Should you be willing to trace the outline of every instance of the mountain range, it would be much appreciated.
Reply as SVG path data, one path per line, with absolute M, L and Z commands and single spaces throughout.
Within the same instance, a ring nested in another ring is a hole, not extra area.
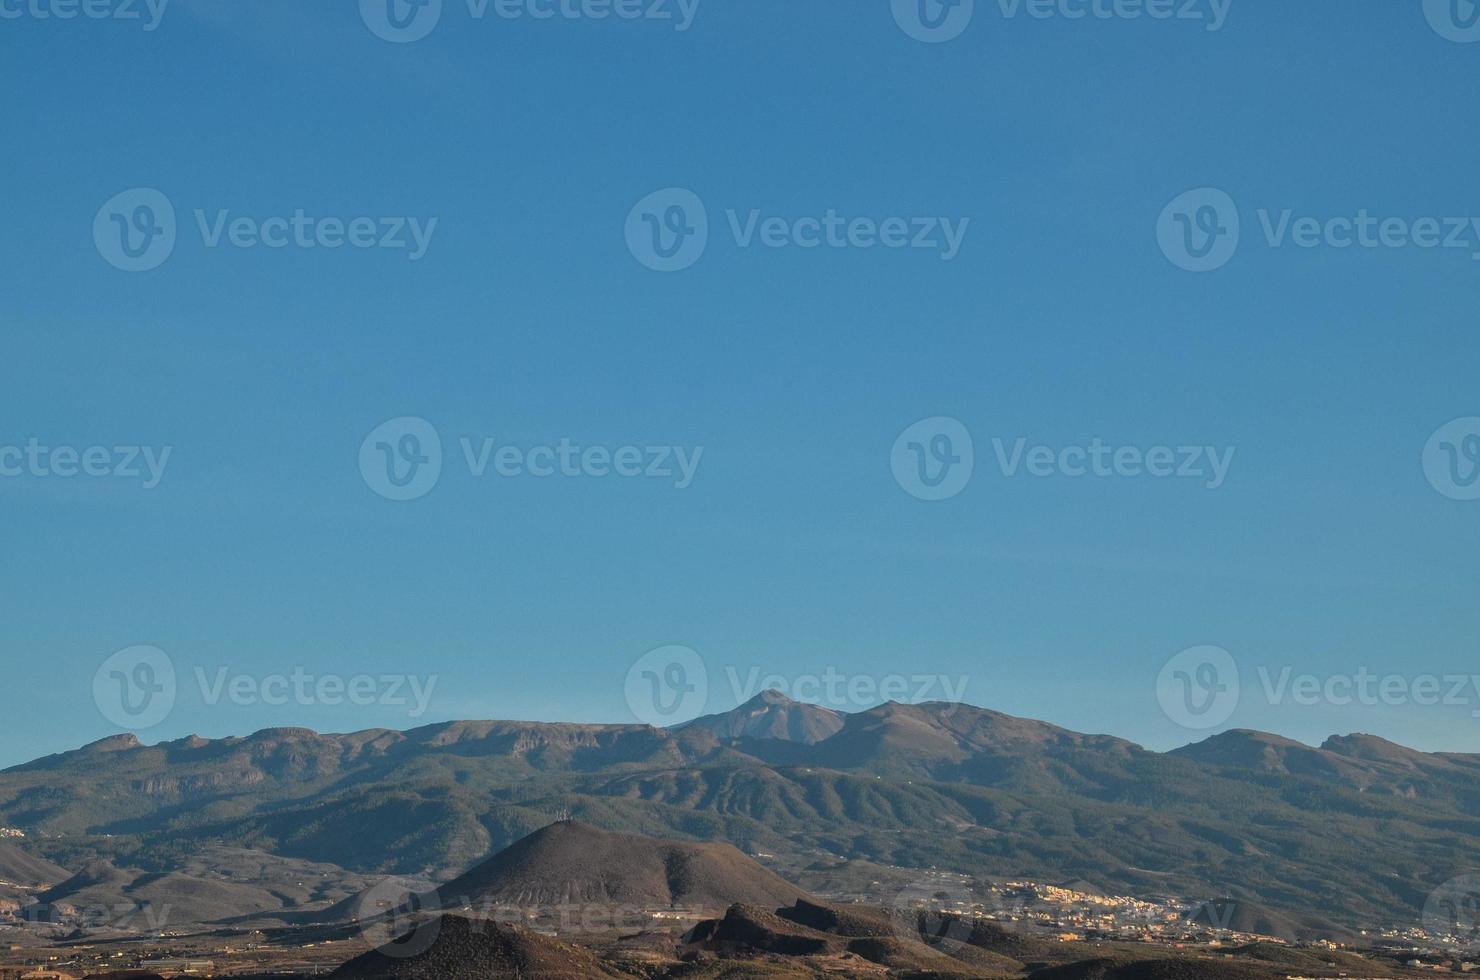
M 603 830 L 698 842 L 724 842 L 805 874 L 836 874 L 845 867 L 946 868 L 979 877 L 1082 883 L 1109 893 L 1235 900 L 1302 914 L 1316 911 L 1350 928 L 1416 923 L 1429 893 L 1446 881 L 1480 869 L 1480 756 L 1421 753 L 1365 734 L 1332 738 L 1318 748 L 1257 732 L 1231 731 L 1170 753 L 1155 753 L 1113 736 L 1084 734 L 959 703 L 887 704 L 848 715 L 767 692 L 734 710 L 671 729 L 638 726 L 456 721 L 407 731 L 373 730 L 335 736 L 284 728 L 216 741 L 195 737 L 149 746 L 123 735 L 0 772 L 0 824 L 27 832 L 23 854 L 50 863 L 26 885 L 49 885 L 46 902 L 90 894 L 207 897 L 211 916 L 320 907 L 352 896 L 376 875 L 395 874 L 448 883 L 564 812 Z M 298 887 L 304 867 L 315 869 L 317 887 Z M 222 874 L 202 854 L 220 854 L 230 873 Z

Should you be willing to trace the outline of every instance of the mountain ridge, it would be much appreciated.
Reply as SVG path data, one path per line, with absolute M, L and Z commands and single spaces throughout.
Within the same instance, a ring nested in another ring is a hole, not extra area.
M 1396 912 L 1417 919 L 1429 892 L 1449 879 L 1480 870 L 1480 756 L 1421 752 L 1363 735 L 1335 736 L 1318 748 L 1266 733 L 1233 730 L 1163 754 L 1110 735 L 1093 735 L 957 703 L 885 704 L 845 715 L 826 738 L 773 720 L 811 710 L 774 693 L 736 708 L 740 716 L 675 727 L 468 720 L 334 735 L 283 727 L 215 741 L 191 737 L 151 745 L 109 739 L 0 772 L 0 825 L 27 831 L 27 850 L 66 869 L 98 859 L 163 874 L 204 848 L 237 848 L 342 869 L 346 875 L 389 875 L 450 882 L 563 812 L 608 831 L 734 845 L 744 852 L 780 854 L 804 866 L 822 855 L 906 868 L 948 867 L 973 876 L 1084 882 L 1108 893 L 1243 899 L 1276 908 L 1323 908 L 1335 894 L 1346 924 L 1383 925 Z
M 1078 732 L 1052 723 L 1007 714 L 964 702 L 942 701 L 901 702 L 887 701 L 852 713 L 793 699 L 776 689 L 767 689 L 729 711 L 708 714 L 670 727 L 660 727 L 639 723 L 529 721 L 516 719 L 458 719 L 405 729 L 374 728 L 344 732 L 321 732 L 301 726 L 268 727 L 246 735 L 209 739 L 196 735 L 146 744 L 133 733 L 118 734 L 2 769 L 0 774 L 31 770 L 53 762 L 85 755 L 149 749 L 199 750 L 299 740 L 327 740 L 355 749 L 415 746 L 438 747 L 479 740 L 513 730 L 591 738 L 602 735 L 637 732 L 711 734 L 718 737 L 804 741 L 793 733 L 779 730 L 764 735 L 745 723 L 760 716 L 767 722 L 778 712 L 803 713 L 817 718 L 836 717 L 839 726 L 826 736 L 809 740 L 815 745 L 846 729 L 850 720 L 926 712 L 946 720 L 958 712 L 988 718 L 1017 732 L 1020 739 L 1030 742 L 1048 733 L 1079 739 L 1102 739 L 1162 755 L 1179 754 L 1204 743 L 1194 742 L 1158 753 L 1115 735 Z M 1356 756 L 1359 747 L 1379 746 L 1405 757 L 1480 759 L 1480 753 L 1418 750 L 1370 733 L 1331 734 L 1319 747 L 1274 733 L 1248 729 L 1229 729 L 1208 738 L 1236 735 L 1257 737 L 1312 751 L 1327 751 Z M 736 731 L 721 737 L 713 728 L 722 725 Z

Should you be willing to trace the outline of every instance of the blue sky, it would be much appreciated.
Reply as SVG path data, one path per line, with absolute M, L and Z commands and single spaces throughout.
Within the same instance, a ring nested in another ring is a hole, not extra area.
M 171 447 L 158 487 L 121 477 L 0 477 L 4 765 L 118 732 L 93 701 L 93 674 L 113 652 L 143 643 L 166 651 L 181 676 L 178 703 L 145 740 L 293 725 L 338 731 L 467 717 L 630 722 L 623 681 L 641 655 L 672 643 L 694 648 L 710 668 L 710 711 L 735 703 L 724 671 L 969 677 L 968 701 L 1165 748 L 1199 739 L 1158 707 L 1157 675 L 1177 651 L 1209 643 L 1231 651 L 1245 691 L 1227 722 L 1307 739 L 1360 730 L 1427 748 L 1480 752 L 1480 691 L 1448 706 L 1271 704 L 1254 679 L 1259 666 L 1327 679 L 1360 670 L 1404 678 L 1477 673 L 1479 502 L 1450 499 L 1425 480 L 1424 446 L 1441 425 L 1478 414 L 1480 263 L 1465 249 L 1270 246 L 1258 215 L 1464 218 L 1475 213 L 1480 140 L 1467 107 L 1480 47 L 1440 37 L 1420 4 L 1232 2 L 1225 23 L 1015 16 L 981 0 L 966 31 L 946 43 L 920 43 L 899 27 L 886 1 L 701 3 L 687 31 L 657 20 L 476 18 L 450 0 L 429 37 L 402 45 L 376 37 L 352 2 L 173 0 L 153 32 L 126 20 L 0 19 L 8 181 L 0 254 L 0 445 Z M 640 477 L 473 477 L 457 441 L 704 448 L 691 486 Z M 1005 476 L 991 441 L 1236 449 L 1220 487 L 1185 479 Z M 293 216 L 437 219 L 424 257 L 402 249 L 208 248 L 193 216 Z M 195 673 L 437 676 L 425 716 L 394 706 L 205 704 Z M 960 250 L 742 247 L 726 215 L 849 217 L 970 220 Z M 356 462 L 367 433 L 405 415 L 428 420 L 446 449 L 441 481 L 421 499 L 395 503 L 373 492 Z M 1180 269 L 1158 248 L 1157 217 L 1181 193 L 1210 186 L 1238 203 L 1242 242 L 1228 264 L 1202 275 Z M 916 500 L 891 476 L 891 446 L 908 425 L 937 416 L 962 422 L 976 446 L 971 482 L 949 500 Z M 157 188 L 178 212 L 176 248 L 158 269 L 120 272 L 95 247 L 93 221 L 109 198 L 134 188 Z M 707 206 L 710 245 L 690 269 L 655 273 L 629 252 L 623 224 L 641 198 L 677 186 Z

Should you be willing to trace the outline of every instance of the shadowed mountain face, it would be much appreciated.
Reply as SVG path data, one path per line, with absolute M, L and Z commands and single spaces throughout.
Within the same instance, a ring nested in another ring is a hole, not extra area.
M 772 693 L 731 712 L 671 731 L 644 726 L 467 722 L 329 736 L 291 728 L 218 741 L 190 738 L 154 746 L 120 737 L 0 773 L 0 824 L 29 831 L 25 852 L 74 870 L 102 857 L 133 874 L 167 874 L 206 848 L 250 849 L 288 859 L 329 864 L 356 874 L 396 874 L 447 881 L 550 822 L 549 813 L 563 810 L 604 829 L 683 840 L 720 841 L 809 863 L 820 853 L 906 867 L 943 867 L 973 875 L 1085 882 L 1108 893 L 1230 898 L 1278 909 L 1318 910 L 1345 924 L 1364 926 L 1413 923 L 1434 887 L 1480 867 L 1480 758 L 1415 752 L 1365 735 L 1333 738 L 1319 749 L 1261 733 L 1234 732 L 1164 755 L 1128 743 L 960 704 L 886 705 L 846 716 L 799 704 Z
M 0 844 L 0 881 L 27 887 L 47 886 L 59 883 L 71 876 L 69 871 L 29 853 L 16 845 Z
M 537 831 L 440 889 L 444 902 L 480 908 L 498 905 L 550 908 L 585 904 L 616 905 L 639 909 L 654 908 L 721 909 L 738 902 L 778 905 L 801 899 L 804 893 L 728 844 L 696 844 L 661 841 L 639 836 L 609 833 L 575 822 L 559 822 Z
M 1208 765 L 1254 773 L 1270 773 L 1305 776 L 1343 784 L 1359 791 L 1428 798 L 1454 794 L 1456 799 L 1475 799 L 1480 787 L 1480 756 L 1421 753 L 1369 735 L 1332 736 L 1319 749 L 1271 734 L 1236 729 L 1175 751 L 1171 754 Z
M 119 866 L 105 859 L 88 860 L 54 886 L 26 895 L 22 915 L 41 921 L 56 921 L 66 918 L 82 918 L 93 928 L 133 931 L 230 920 L 241 916 L 274 914 L 287 910 L 345 902 L 378 880 L 353 874 L 335 866 L 282 858 L 262 852 L 211 846 L 174 857 L 151 870 Z
M 659 980 L 817 980 L 826 976 L 885 980 L 1285 980 L 1289 977 L 1384 977 L 1434 975 L 1395 970 L 1392 964 L 1349 953 L 1264 943 L 1213 951 L 1108 941 L 1065 941 L 1006 930 L 991 922 L 953 918 L 948 923 L 935 914 L 854 905 L 836 906 L 800 901 L 790 908 L 735 904 L 716 919 L 701 921 L 682 933 L 668 930 L 613 938 L 558 939 L 488 919 L 451 916 L 421 920 L 393 942 L 344 965 L 330 977 L 346 980 L 481 980 L 494 977 L 515 980 L 588 980 L 606 977 Z
M 1278 912 L 1251 902 L 1226 899 L 1206 902 L 1188 917 L 1194 924 L 1211 929 L 1232 930 L 1237 932 L 1279 939 L 1293 943 L 1319 940 L 1323 939 L 1344 942 L 1357 942 L 1358 936 L 1311 912 L 1301 913 Z

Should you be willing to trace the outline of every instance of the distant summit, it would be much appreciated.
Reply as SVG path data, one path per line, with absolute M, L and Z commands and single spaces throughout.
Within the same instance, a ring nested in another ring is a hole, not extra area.
M 781 692 L 768 689 L 731 711 L 702 717 L 679 726 L 675 730 L 701 728 L 722 739 L 771 739 L 812 745 L 831 737 L 844 727 L 845 716 L 834 710 L 793 700 Z

